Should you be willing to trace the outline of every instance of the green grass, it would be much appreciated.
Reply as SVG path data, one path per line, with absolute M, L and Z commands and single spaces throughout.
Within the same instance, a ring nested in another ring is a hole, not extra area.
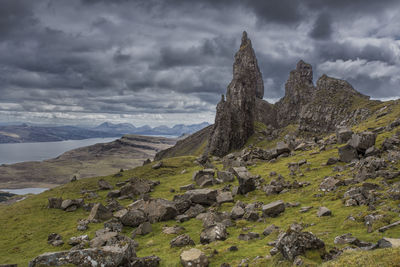
M 253 191 L 246 196 L 236 196 L 235 201 L 240 200 L 247 203 L 258 201 L 268 203 L 279 199 L 285 202 L 300 202 L 300 207 L 287 208 L 285 212 L 276 218 L 266 218 L 264 222 L 250 222 L 243 220 L 236 221 L 237 226 L 228 228 L 229 237 L 225 242 L 220 241 L 205 245 L 200 245 L 199 238 L 203 223 L 195 219 L 182 223 L 188 235 L 195 241 L 197 247 L 210 256 L 210 266 L 218 266 L 225 261 L 236 267 L 242 259 L 248 258 L 250 266 L 291 266 L 290 262 L 286 261 L 279 255 L 266 258 L 271 248 L 267 243 L 276 239 L 278 232 L 257 240 L 239 241 L 238 237 L 244 226 L 259 234 L 272 223 L 284 230 L 293 222 L 303 223 L 306 231 L 311 231 L 325 242 L 327 251 L 335 246 L 333 241 L 336 236 L 349 232 L 362 241 L 376 242 L 383 237 L 400 238 L 400 226 L 381 233 L 375 230 L 379 227 L 400 219 L 397 213 L 389 210 L 398 208 L 400 201 L 385 199 L 381 205 L 377 205 L 377 213 L 385 215 L 383 220 L 374 224 L 374 231 L 368 234 L 363 222 L 363 216 L 371 213 L 366 206 L 345 207 L 342 200 L 343 193 L 352 186 L 339 187 L 335 192 L 323 193 L 318 188 L 325 176 L 336 175 L 331 166 L 323 165 L 329 157 L 337 157 L 337 145 L 333 145 L 318 154 L 311 155 L 314 151 L 296 152 L 294 156 L 280 159 L 273 163 L 259 161 L 255 166 L 249 167 L 251 173 L 258 174 L 269 183 L 272 179 L 268 173 L 274 171 L 284 176 L 286 180 L 308 181 L 312 185 L 282 194 L 267 196 L 260 190 Z M 66 244 L 70 237 L 88 233 L 92 239 L 96 230 L 102 228 L 102 224 L 90 224 L 88 231 L 79 233 L 76 229 L 77 220 L 88 217 L 89 213 L 80 209 L 71 213 L 47 208 L 47 197 L 79 198 L 81 189 L 96 189 L 98 179 L 103 178 L 113 184 L 134 177 L 161 181 L 151 194 L 152 197 L 172 199 L 173 195 L 169 189 L 175 189 L 179 194 L 179 187 L 193 182 L 192 173 L 201 168 L 194 163 L 194 155 L 163 160 L 165 166 L 157 170 L 152 169 L 151 164 L 123 172 L 123 176 L 116 178 L 112 176 L 89 178 L 55 188 L 38 195 L 32 196 L 11 206 L 0 206 L 0 223 L 1 227 L 0 250 L 0 263 L 17 263 L 21 266 L 26 266 L 31 259 L 44 252 L 62 250 L 71 248 L 67 244 L 57 249 L 47 244 L 48 233 L 56 232 L 62 235 Z M 399 266 L 400 249 L 382 249 L 374 251 L 347 252 L 337 260 L 325 263 L 322 262 L 318 251 L 311 251 L 302 257 L 307 266 L 390 266 Z M 161 266 L 179 266 L 179 255 L 184 248 L 170 248 L 169 242 L 176 236 L 162 234 L 162 226 L 179 224 L 173 221 L 153 223 L 153 232 L 145 236 L 139 236 L 135 238 L 140 244 L 137 250 L 138 256 L 156 255 L 161 258 Z M 374 116 L 353 129 L 360 131 L 376 125 L 386 125 L 400 115 L 399 105 L 392 105 L 390 114 L 378 119 Z M 298 161 L 306 158 L 309 164 L 301 167 L 304 177 L 293 177 L 289 175 L 288 163 Z M 319 218 L 316 213 L 319 206 L 325 206 L 332 210 L 332 216 Z M 398 128 L 389 133 L 385 132 L 377 136 L 377 147 L 388 136 L 400 128 Z M 105 202 L 107 191 L 99 191 L 99 198 L 88 202 Z M 234 203 L 227 203 L 219 207 L 218 211 L 230 211 Z M 312 210 L 306 213 L 299 213 L 301 206 L 314 206 Z M 123 233 L 130 237 L 133 228 L 125 227 Z M 350 170 L 342 171 L 343 179 L 351 177 Z M 230 252 L 226 249 L 233 245 L 240 249 L 236 252 Z M 282 132 L 282 137 L 294 128 L 290 126 Z M 367 181 L 379 184 L 382 178 Z M 345 220 L 351 215 L 355 217 L 356 221 Z M 253 261 L 256 256 L 263 256 L 263 260 Z M 214 162 L 217 167 L 221 170 L 221 162 Z M 131 201 L 125 200 L 120 204 L 127 205 Z M 214 188 L 220 188 L 225 185 L 218 185 Z M 273 145 L 265 142 L 264 146 Z M 395 165 L 400 169 L 400 162 Z M 212 254 L 215 249 L 219 254 Z M 314 196 L 322 193 L 322 197 Z M 393 182 L 400 181 L 397 177 Z M 335 245 L 340 248 L 345 245 Z M 233 184 L 238 185 L 236 180 Z

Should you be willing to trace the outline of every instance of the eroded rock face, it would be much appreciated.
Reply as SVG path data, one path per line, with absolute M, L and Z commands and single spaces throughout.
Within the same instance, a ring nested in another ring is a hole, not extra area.
M 212 154 L 218 156 L 225 156 L 230 150 L 240 148 L 244 145 L 248 138 L 254 133 L 255 109 L 256 98 L 262 99 L 264 92 L 264 87 L 261 73 L 259 69 L 256 57 L 250 40 L 247 36 L 247 32 L 243 32 L 242 40 L 240 48 L 235 57 L 235 61 L 233 67 L 233 78 L 227 89 L 227 95 L 226 102 L 223 96 L 217 107 L 217 111 L 213 130 L 209 140 L 208 151 Z

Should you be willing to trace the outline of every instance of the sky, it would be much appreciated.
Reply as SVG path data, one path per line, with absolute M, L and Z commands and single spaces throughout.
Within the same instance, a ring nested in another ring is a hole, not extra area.
M 205 121 L 213 123 L 215 114 L 215 106 L 232 78 L 232 66 L 235 53 L 239 47 L 242 33 L 245 29 L 252 42 L 264 80 L 265 91 L 264 98 L 272 103 L 284 96 L 284 83 L 300 58 L 313 65 L 314 81 L 323 74 L 348 80 L 355 89 L 376 99 L 391 99 L 399 97 L 400 63 L 400 1 L 394 0 L 268 0 L 112 0 L 70 0 L 66 1 L 36 0 L 0 0 L 0 122 L 24 122 L 52 124 L 92 125 L 108 121 L 116 123 L 128 122 L 138 126 L 147 124 L 152 126 L 199 123 Z

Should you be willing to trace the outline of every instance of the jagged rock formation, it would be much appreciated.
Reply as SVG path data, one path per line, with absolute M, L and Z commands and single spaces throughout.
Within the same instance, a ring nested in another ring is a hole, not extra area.
M 369 101 L 369 97 L 358 92 L 346 81 L 330 77 L 324 74 L 314 86 L 312 66 L 302 60 L 298 62 L 295 69 L 291 71 L 285 86 L 285 96 L 275 104 L 271 104 L 262 99 L 264 94 L 264 89 L 262 77 L 253 48 L 246 32 L 243 32 L 242 40 L 239 50 L 236 54 L 233 66 L 233 78 L 227 89 L 226 100 L 223 95 L 217 106 L 215 124 L 208 133 L 196 136 L 203 138 L 198 144 L 204 142 L 204 138 L 208 138 L 208 144 L 205 153 L 217 156 L 224 156 L 233 150 L 242 148 L 248 139 L 254 132 L 254 122 L 260 122 L 266 125 L 271 129 L 281 129 L 289 125 L 297 125 L 300 132 L 310 132 L 316 134 L 335 131 L 339 127 L 349 126 L 357 123 L 371 115 L 371 110 L 360 105 Z M 168 150 L 179 150 L 185 154 L 185 146 L 182 141 L 180 148 L 174 147 Z M 156 156 L 157 160 L 164 157 L 161 152 Z M 193 138 L 185 142 L 192 144 Z
M 217 106 L 217 112 L 212 133 L 209 140 L 209 153 L 219 156 L 224 155 L 231 150 L 242 147 L 250 136 L 254 133 L 255 109 L 256 98 L 262 99 L 264 92 L 263 82 L 261 73 L 258 67 L 257 60 L 249 38 L 247 37 L 247 33 L 243 32 L 242 40 L 239 51 L 235 54 L 235 61 L 233 67 L 233 79 L 228 86 L 227 93 L 227 98 L 225 102 L 224 95 Z

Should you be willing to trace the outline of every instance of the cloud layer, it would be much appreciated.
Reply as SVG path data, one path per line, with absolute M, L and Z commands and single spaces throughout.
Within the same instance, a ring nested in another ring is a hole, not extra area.
M 313 64 L 316 76 L 325 74 L 349 80 L 356 89 L 375 98 L 387 98 L 399 96 L 398 82 L 400 78 L 400 44 L 398 30 L 400 26 L 400 5 L 398 1 L 346 0 L 310 0 L 298 1 L 284 0 L 258 1 L 226 0 L 217 1 L 209 0 L 137 0 L 133 1 L 79 0 L 60 1 L 42 0 L 1 0 L 0 8 L 0 121 L 25 121 L 49 123 L 94 124 L 107 120 L 118 122 L 129 122 L 139 125 L 148 124 L 153 125 L 213 121 L 216 104 L 231 79 L 233 56 L 238 48 L 242 31 L 246 30 L 252 40 L 264 79 L 266 99 L 276 99 L 283 96 L 285 80 L 300 58 Z

